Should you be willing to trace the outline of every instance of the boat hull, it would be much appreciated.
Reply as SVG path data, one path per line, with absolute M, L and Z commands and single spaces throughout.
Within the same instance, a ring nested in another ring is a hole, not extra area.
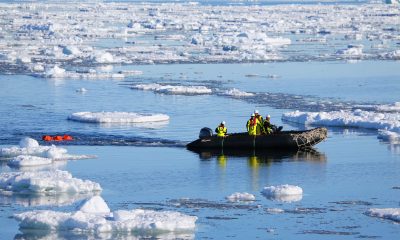
M 262 135 L 252 136 L 245 133 L 237 133 L 231 134 L 225 137 L 210 136 L 195 140 L 187 145 L 187 148 L 192 150 L 199 149 L 211 149 L 215 148 L 220 149 L 302 149 L 311 147 L 327 138 L 327 128 L 316 128 L 311 130 L 301 131 L 282 131 L 278 133 L 267 135 Z

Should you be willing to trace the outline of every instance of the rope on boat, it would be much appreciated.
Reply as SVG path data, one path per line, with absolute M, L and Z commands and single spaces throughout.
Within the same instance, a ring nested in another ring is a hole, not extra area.
M 316 129 L 309 131 L 301 133 L 292 134 L 293 138 L 293 139 L 296 143 L 299 149 L 303 149 L 312 147 L 314 145 L 319 143 L 324 140 L 327 136 L 327 129 L 325 128 L 316 128 Z

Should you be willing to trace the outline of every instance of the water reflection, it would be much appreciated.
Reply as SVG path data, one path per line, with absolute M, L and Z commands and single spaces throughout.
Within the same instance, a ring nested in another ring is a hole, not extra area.
M 148 232 L 150 233 L 143 232 L 121 233 L 114 233 L 110 232 L 102 233 L 82 233 L 70 231 L 64 231 L 54 232 L 43 230 L 24 229 L 20 229 L 23 234 L 16 234 L 14 239 L 37 239 L 35 240 L 44 239 L 79 239 L 121 239 L 128 240 L 151 239 L 169 240 L 176 239 L 195 239 L 195 234 L 193 233 L 168 232 L 164 233 L 156 233 Z
M 306 161 L 325 162 L 326 158 L 325 154 L 321 153 L 316 150 L 311 148 L 306 150 L 249 150 L 227 149 L 214 149 L 192 150 L 190 151 L 196 152 L 201 160 L 210 160 L 215 157 L 216 157 L 218 164 L 222 167 L 226 166 L 229 159 L 232 158 L 247 158 L 248 165 L 252 168 L 257 168 L 262 165 L 267 166 L 271 165 L 273 162 L 292 161 Z

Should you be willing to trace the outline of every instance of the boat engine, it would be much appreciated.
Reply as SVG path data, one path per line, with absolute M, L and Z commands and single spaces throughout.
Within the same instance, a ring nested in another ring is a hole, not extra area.
M 201 129 L 199 134 L 199 138 L 202 139 L 204 138 L 213 136 L 213 132 L 212 129 L 208 128 L 209 127 L 205 127 Z

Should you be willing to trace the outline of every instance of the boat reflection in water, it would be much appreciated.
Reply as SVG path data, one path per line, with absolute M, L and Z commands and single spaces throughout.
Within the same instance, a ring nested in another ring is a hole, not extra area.
M 326 155 L 312 148 L 303 150 L 284 150 L 280 149 L 274 150 L 270 149 L 266 150 L 254 150 L 222 149 L 213 149 L 191 150 L 189 151 L 196 152 L 201 160 L 210 160 L 216 157 L 217 161 L 220 166 L 226 166 L 228 159 L 233 158 L 247 158 L 249 166 L 255 168 L 261 165 L 270 165 L 275 162 L 305 161 L 312 161 L 321 163 L 326 161 Z

